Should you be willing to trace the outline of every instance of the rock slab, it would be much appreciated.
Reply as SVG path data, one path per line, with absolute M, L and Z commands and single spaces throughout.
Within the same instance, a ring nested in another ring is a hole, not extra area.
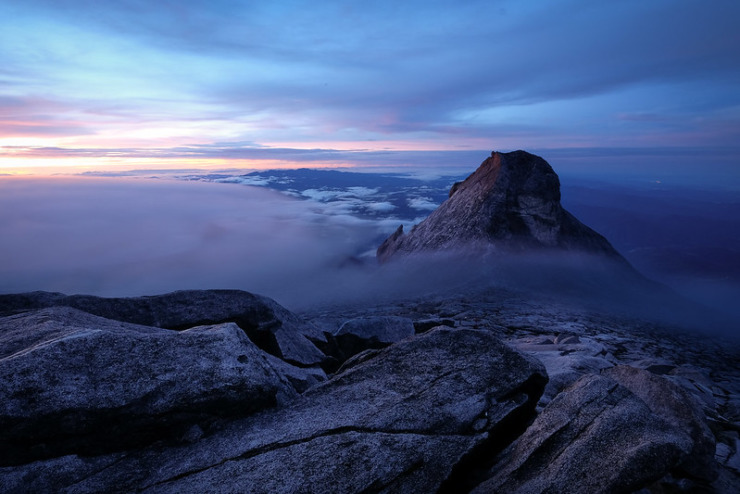
M 713 481 L 717 476 L 716 462 L 714 457 L 716 449 L 716 441 L 706 421 L 706 417 L 696 400 L 686 391 L 667 379 L 648 371 L 625 365 L 621 365 L 604 370 L 602 374 L 616 381 L 645 402 L 654 414 L 690 436 L 692 447 L 684 461 L 677 465 L 677 469 L 681 476 L 688 476 L 706 481 Z
M 28 310 L 61 306 L 71 307 L 108 319 L 147 326 L 179 330 L 200 326 L 233 322 L 243 329 L 254 343 L 267 352 L 295 365 L 304 366 L 317 366 L 325 357 L 310 339 L 321 340 L 325 337 L 317 328 L 305 322 L 273 300 L 266 297 L 239 290 L 184 290 L 162 295 L 127 298 L 110 298 L 82 295 L 65 295 L 60 293 L 38 292 L 19 294 L 0 295 L 0 316 L 9 315 Z
M 11 488 L 23 480 L 27 489 L 43 490 L 51 485 L 74 485 L 75 492 L 98 492 L 110 489 L 149 492 L 333 492 L 396 492 L 425 493 L 438 491 L 443 484 L 454 484 L 468 474 L 459 466 L 467 464 L 479 448 L 502 440 L 512 427 L 523 427 L 529 420 L 547 379 L 542 364 L 507 347 L 489 332 L 465 329 L 437 329 L 387 347 L 328 381 L 310 389 L 286 407 L 266 411 L 232 423 L 226 428 L 191 444 L 147 448 L 127 455 L 100 457 L 94 459 L 68 458 L 63 468 L 51 462 L 13 469 L 0 469 L 0 476 Z
M 634 492 L 657 481 L 681 466 L 697 447 L 691 433 L 661 413 L 655 413 L 645 401 L 615 380 L 604 376 L 591 374 L 583 377 L 555 397 L 520 438 L 500 456 L 500 461 L 491 470 L 491 477 L 472 492 L 479 494 L 491 492 L 530 493 L 550 492 L 593 493 Z M 636 383 L 646 375 L 635 376 L 631 371 L 617 370 L 615 374 L 629 374 L 633 387 L 644 387 Z M 653 389 L 661 385 L 651 382 L 646 386 Z
M 37 459 L 73 453 L 91 455 L 136 447 L 156 440 L 178 438 L 194 425 L 205 427 L 213 418 L 247 414 L 288 401 L 297 394 L 283 373 L 270 363 L 271 357 L 256 347 L 234 323 L 197 327 L 179 332 L 112 321 L 66 307 L 53 307 L 0 319 L 0 465 L 17 464 Z

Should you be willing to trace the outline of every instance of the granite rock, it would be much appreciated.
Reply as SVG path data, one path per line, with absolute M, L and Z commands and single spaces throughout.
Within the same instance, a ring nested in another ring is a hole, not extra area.
M 234 323 L 197 327 L 179 332 L 108 320 L 66 307 L 52 307 L 0 319 L 0 464 L 18 464 L 36 459 L 73 453 L 91 455 L 136 447 L 156 440 L 177 438 L 195 423 L 206 427 L 216 419 L 235 415 L 242 416 L 289 401 L 297 394 L 285 375 L 271 364 L 270 356 L 258 349 Z
M 93 458 L 70 457 L 13 468 L 0 468 L 0 478 L 7 487 L 36 491 L 71 488 L 76 492 L 125 491 L 160 492 L 305 492 L 434 492 L 468 478 L 468 466 L 481 448 L 504 447 L 513 430 L 525 428 L 547 379 L 542 364 L 513 350 L 486 331 L 439 328 L 376 351 L 374 355 L 324 383 L 314 386 L 287 406 L 230 422 L 227 426 L 192 443 L 152 446 L 121 455 L 110 455 Z
M 668 421 L 654 414 L 646 404 L 626 388 L 606 377 L 591 374 L 583 377 L 556 397 L 542 412 L 522 436 L 500 456 L 500 460 L 490 471 L 491 477 L 472 491 L 478 494 L 493 492 L 526 493 L 554 492 L 589 493 L 633 492 L 660 479 L 686 458 L 692 448 L 692 442 L 688 434 Z
M 108 319 L 147 326 L 179 330 L 200 326 L 233 322 L 243 329 L 252 341 L 265 351 L 295 365 L 304 366 L 317 366 L 325 357 L 311 340 L 324 340 L 324 334 L 312 325 L 307 323 L 271 299 L 240 290 L 184 290 L 162 295 L 127 298 L 108 298 L 84 295 L 66 295 L 59 293 L 40 292 L 0 295 L 0 316 L 13 314 L 27 310 L 58 306 L 70 307 Z
M 505 153 L 494 152 L 463 182 L 455 184 L 450 192 L 450 197 L 424 220 L 407 233 L 400 227 L 377 249 L 377 259 L 383 263 L 394 257 L 415 253 L 469 249 L 485 249 L 491 246 L 498 250 L 520 251 L 535 248 L 574 250 L 602 255 L 626 265 L 625 261 L 605 238 L 580 222 L 563 208 L 560 202 L 560 184 L 558 176 L 544 159 L 523 151 Z
M 685 460 L 676 466 L 680 473 L 711 482 L 717 477 L 716 461 L 715 460 L 716 442 L 700 406 L 690 394 L 679 386 L 665 378 L 648 371 L 629 366 L 621 365 L 603 370 L 602 375 L 609 377 L 628 389 L 646 403 L 653 413 L 689 434 L 692 442 L 692 447 Z

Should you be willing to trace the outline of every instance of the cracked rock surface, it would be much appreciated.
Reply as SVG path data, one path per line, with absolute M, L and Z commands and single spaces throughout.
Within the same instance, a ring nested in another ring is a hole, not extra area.
M 16 464 L 47 457 L 75 453 L 91 455 L 130 448 L 156 440 L 180 435 L 193 424 L 206 424 L 218 417 L 247 414 L 291 400 L 297 393 L 281 370 L 284 365 L 258 349 L 237 326 L 231 323 L 213 326 L 202 326 L 179 332 L 112 321 L 67 307 L 54 307 L 0 319 L 0 465 Z
M 740 350 L 737 341 L 704 330 L 700 331 L 614 312 L 607 308 L 544 294 L 525 293 L 503 288 L 482 287 L 458 293 L 431 294 L 417 299 L 387 301 L 374 306 L 345 306 L 340 311 L 347 318 L 360 317 L 364 314 L 401 316 L 411 318 L 423 332 L 426 321 L 439 320 L 458 328 L 474 328 L 491 332 L 516 349 L 542 361 L 550 379 L 538 404 L 538 410 L 542 411 L 563 392 L 584 376 L 614 373 L 621 374 L 620 384 L 636 396 L 655 415 L 671 410 L 674 417 L 664 416 L 662 420 L 682 424 L 678 427 L 689 434 L 693 445 L 683 461 L 665 466 L 664 476 L 637 489 L 642 494 L 665 492 L 711 492 L 723 494 L 740 491 Z M 339 308 L 326 307 L 303 313 L 310 320 L 327 321 Z M 658 383 L 664 394 L 639 392 L 651 389 Z M 606 455 L 613 453 L 609 442 L 598 451 Z M 637 373 L 636 385 L 631 385 L 626 377 Z M 666 382 L 678 385 L 681 391 L 664 387 Z M 687 422 L 675 422 L 678 414 Z M 687 467 L 694 472 L 680 471 Z M 714 452 L 709 451 L 715 443 Z
M 81 295 L 68 296 L 60 293 L 38 292 L 19 294 L 0 295 L 0 316 L 13 314 L 19 311 L 59 306 L 71 307 L 112 320 L 168 329 L 181 330 L 199 326 L 233 322 L 243 329 L 250 339 L 267 352 L 293 364 L 305 367 L 318 365 L 325 357 L 310 340 L 323 340 L 323 334 L 314 326 L 306 323 L 292 313 L 269 298 L 238 290 L 184 290 L 161 295 L 126 298 L 109 298 Z
M 374 357 L 309 390 L 288 406 L 229 423 L 225 428 L 194 443 L 168 446 L 156 445 L 121 456 L 98 458 L 102 468 L 90 474 L 83 458 L 68 458 L 68 470 L 79 470 L 80 476 L 65 479 L 78 492 L 142 490 L 156 492 L 204 492 L 215 487 L 218 492 L 242 492 L 247 484 L 252 492 L 362 492 L 367 490 L 393 492 L 434 492 L 456 475 L 453 468 L 478 447 L 494 447 L 509 435 L 509 428 L 521 427 L 529 420 L 547 379 L 542 364 L 509 348 L 489 332 L 466 329 L 439 328 L 379 351 Z M 60 481 L 47 465 L 33 464 L 2 472 L 8 485 L 41 490 Z
M 692 442 L 686 433 L 651 412 L 647 405 L 623 386 L 608 378 L 596 375 L 587 375 L 577 381 L 552 401 L 491 471 L 492 477 L 472 491 L 477 494 L 492 492 L 528 493 L 553 492 L 589 493 L 632 492 L 662 477 L 690 451 Z
M 244 401 L 234 414 L 180 422 L 176 434 L 148 436 L 145 441 L 108 450 L 81 451 L 76 440 L 111 437 L 121 421 L 109 421 L 107 430 L 88 430 L 85 421 L 71 420 L 79 433 L 71 435 L 71 447 L 0 465 L 2 492 L 471 492 L 613 492 L 735 492 L 739 491 L 740 369 L 737 347 L 713 337 L 544 296 L 491 287 L 369 304 L 316 307 L 292 318 L 332 336 L 348 321 L 400 321 L 417 333 L 380 349 L 368 338 L 367 349 L 349 358 L 327 381 L 320 367 L 301 368 L 262 351 L 233 323 L 179 332 L 107 319 L 60 306 L 21 312 L 0 319 L 6 351 L 0 362 L 55 347 L 58 359 L 45 367 L 53 370 L 75 346 L 58 346 L 57 342 L 72 341 L 64 332 L 79 331 L 79 342 L 98 332 L 113 334 L 113 341 L 133 335 L 135 340 L 165 341 L 174 348 L 157 353 L 178 370 L 200 363 L 203 376 L 233 371 L 242 354 L 264 368 L 236 389 L 242 390 L 271 375 L 286 390 L 283 399 L 257 410 Z M 130 376 L 141 368 L 128 349 L 117 349 L 109 362 L 131 368 L 101 371 L 101 375 Z M 66 392 L 76 388 L 73 381 L 53 377 L 50 369 L 39 382 Z M 174 357 L 178 339 L 189 335 L 199 336 L 190 345 L 188 356 Z M 237 363 L 207 357 L 209 345 L 218 347 L 222 332 L 226 348 L 219 350 Z M 254 350 L 254 358 L 238 350 L 237 340 Z M 159 415 L 151 415 L 155 430 L 166 425 Z M 190 375 L 180 375 L 179 386 L 192 386 Z M 84 356 L 70 356 L 70 362 L 88 362 Z M 217 294 L 200 294 L 195 300 L 214 298 Z M 53 392 L 30 387 L 31 394 Z M 9 382 L 23 374 L 7 374 Z M 36 435 L 35 443 L 50 445 Z

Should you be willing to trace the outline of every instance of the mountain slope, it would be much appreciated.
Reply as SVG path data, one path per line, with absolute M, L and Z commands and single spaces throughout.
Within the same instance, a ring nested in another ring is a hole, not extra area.
M 521 251 L 536 248 L 573 250 L 599 254 L 626 262 L 604 237 L 582 223 L 562 207 L 560 200 L 560 183 L 558 177 L 549 164 L 542 158 L 523 151 L 504 153 L 494 151 L 468 179 L 454 185 L 450 191 L 450 198 L 406 235 L 401 227 L 378 248 L 377 255 L 379 261 L 384 262 L 395 256 L 416 252 L 464 249 L 472 247 L 493 247 L 497 250 Z

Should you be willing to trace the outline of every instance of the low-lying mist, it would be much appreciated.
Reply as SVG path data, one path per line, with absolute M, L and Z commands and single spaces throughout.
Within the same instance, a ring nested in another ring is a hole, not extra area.
M 398 260 L 378 267 L 373 258 L 359 256 L 369 252 L 402 221 L 389 218 L 377 221 L 360 219 L 349 215 L 325 215 L 318 203 L 290 198 L 273 191 L 248 186 L 166 180 L 118 178 L 73 178 L 35 179 L 7 178 L 0 181 L 0 294 L 39 290 L 106 296 L 139 296 L 185 289 L 236 288 L 268 296 L 296 311 L 323 305 L 380 303 L 429 295 L 472 293 L 471 289 L 491 287 L 523 291 L 536 298 L 553 296 L 596 310 L 608 310 L 714 330 L 735 331 L 731 317 L 710 319 L 699 305 L 685 299 L 625 268 L 584 255 L 541 253 L 522 255 L 500 254 L 494 251 L 484 255 L 437 255 Z
M 296 285 L 294 292 L 286 295 L 293 307 L 299 309 L 328 304 L 379 304 L 406 299 L 426 297 L 438 298 L 463 296 L 473 303 L 479 295 L 490 300 L 491 290 L 513 292 L 534 305 L 554 302 L 580 310 L 644 319 L 708 333 L 735 337 L 739 319 L 732 311 L 719 310 L 701 298 L 690 298 L 666 285 L 650 280 L 623 262 L 583 253 L 551 251 L 522 253 L 488 251 L 449 252 L 394 258 L 384 265 L 349 266 L 339 270 L 325 270 L 315 279 Z
M 356 253 L 356 249 L 378 235 L 377 225 L 348 216 L 325 216 L 314 210 L 309 202 L 288 198 L 276 192 L 250 187 L 162 180 L 67 178 L 61 179 L 6 179 L 0 182 L 0 292 L 43 290 L 111 296 L 130 296 L 193 288 L 237 288 L 279 296 L 282 287 L 313 276 L 320 270 Z

